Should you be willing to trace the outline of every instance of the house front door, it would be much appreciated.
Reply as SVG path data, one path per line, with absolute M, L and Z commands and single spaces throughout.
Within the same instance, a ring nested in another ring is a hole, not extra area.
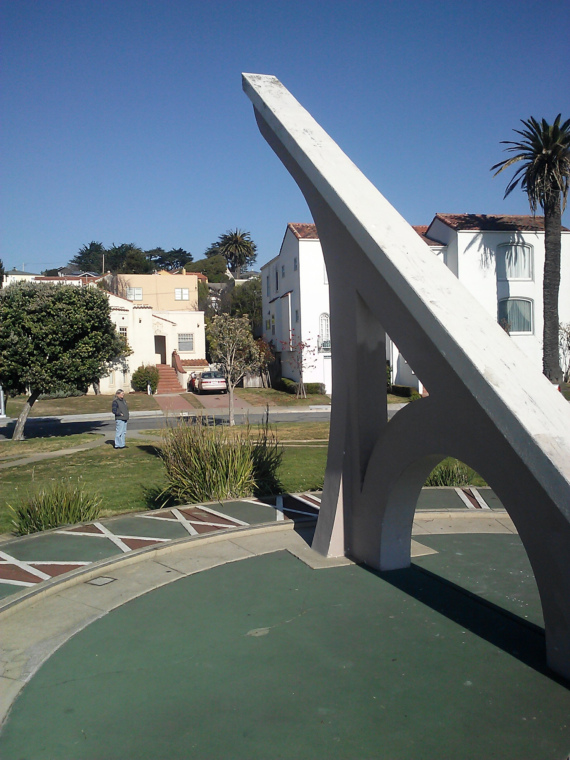
M 157 364 L 166 364 L 166 336 L 154 335 L 155 347 L 155 360 Z

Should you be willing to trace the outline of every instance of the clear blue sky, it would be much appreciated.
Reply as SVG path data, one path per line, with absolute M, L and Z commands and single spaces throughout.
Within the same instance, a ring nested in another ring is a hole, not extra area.
M 568 0 L 408 0 L 239 0 L 3 0 L 1 7 L 2 210 L 0 254 L 6 269 L 16 267 L 35 272 L 67 263 L 83 245 L 95 240 L 107 245 L 133 242 L 145 249 L 183 247 L 199 259 L 208 245 L 229 228 L 249 229 L 259 248 L 257 267 L 277 253 L 288 221 L 312 221 L 299 190 L 258 132 L 249 100 L 241 91 L 241 71 L 276 75 L 411 224 L 429 223 L 436 212 L 529 213 L 526 197 L 518 190 L 503 202 L 507 174 L 493 180 L 489 167 L 503 158 L 501 140 L 512 139 L 522 117 L 570 117 L 570 29 Z

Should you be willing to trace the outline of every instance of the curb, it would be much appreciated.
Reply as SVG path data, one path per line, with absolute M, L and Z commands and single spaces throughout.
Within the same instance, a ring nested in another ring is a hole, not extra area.
M 11 595 L 0 601 L 0 619 L 4 619 L 12 613 L 57 592 L 99 576 L 103 570 L 108 570 L 117 565 L 124 566 L 176 552 L 193 544 L 206 544 L 217 543 L 238 536 L 258 535 L 270 532 L 292 531 L 299 527 L 308 528 L 316 525 L 315 519 L 292 521 L 282 521 L 224 530 L 213 534 L 183 537 L 157 546 L 144 547 L 127 553 L 96 561 L 87 566 L 50 579 Z

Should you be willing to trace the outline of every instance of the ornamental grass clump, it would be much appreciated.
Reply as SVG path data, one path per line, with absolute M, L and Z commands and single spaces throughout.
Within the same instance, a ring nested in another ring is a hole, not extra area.
M 267 424 L 262 425 L 257 436 L 253 437 L 250 427 L 234 428 L 203 425 L 199 421 L 180 424 L 163 432 L 161 455 L 165 466 L 168 484 L 160 496 L 166 501 L 173 498 L 180 502 L 196 503 L 206 501 L 218 501 L 279 492 L 280 484 L 277 475 L 282 453 L 276 437 L 269 429 Z
M 15 535 L 25 535 L 66 525 L 92 521 L 98 517 L 101 509 L 101 498 L 96 495 L 86 493 L 82 486 L 63 480 L 41 488 L 27 496 L 18 506 L 8 505 L 14 515 L 13 522 Z
M 466 465 L 456 459 L 448 458 L 439 463 L 432 471 L 426 481 L 424 486 L 440 487 L 445 486 L 460 487 L 465 486 L 470 484 L 473 472 Z

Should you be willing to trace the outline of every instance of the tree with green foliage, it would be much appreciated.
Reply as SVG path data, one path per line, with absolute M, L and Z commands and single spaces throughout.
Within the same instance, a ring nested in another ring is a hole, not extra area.
M 236 287 L 231 291 L 230 312 L 231 316 L 247 316 L 249 320 L 254 337 L 260 337 L 262 332 L 262 300 L 261 281 L 259 277 L 253 277 L 242 285 Z
M 5 273 L 5 271 L 3 263 L 1 259 L 0 260 L 0 287 L 1 289 L 3 284 Z
M 219 254 L 184 265 L 187 272 L 198 272 L 204 274 L 210 283 L 226 282 L 230 279 L 226 273 L 227 269 L 227 263 L 223 256 Z
M 237 228 L 234 230 L 229 230 L 224 234 L 219 237 L 218 241 L 212 244 L 205 253 L 206 257 L 210 257 L 221 254 L 227 262 L 228 267 L 236 279 L 240 279 L 242 269 L 245 269 L 255 261 L 257 253 L 257 246 L 253 241 L 249 232 Z
M 260 365 L 260 354 L 252 335 L 248 317 L 232 317 L 226 314 L 222 314 L 213 317 L 207 328 L 207 335 L 210 351 L 211 361 L 219 366 L 226 378 L 229 404 L 229 425 L 235 425 L 234 412 L 234 389 L 239 382 L 247 374 L 259 371 Z
M 532 117 L 521 121 L 525 129 L 514 131 L 523 138 L 517 141 L 501 141 L 509 147 L 504 150 L 516 154 L 494 165 L 491 170 L 495 170 L 495 176 L 516 163 L 523 162 L 506 187 L 505 198 L 519 185 L 527 195 L 532 213 L 540 206 L 544 212 L 545 244 L 545 255 L 543 289 L 543 373 L 554 383 L 559 384 L 562 380 L 559 351 L 559 316 L 558 307 L 561 263 L 561 225 L 562 213 L 566 205 L 570 181 L 570 119 L 561 124 L 561 113 L 550 125 L 543 118 L 540 123 Z
M 86 392 L 89 385 L 108 374 L 110 366 L 129 353 L 110 318 L 110 309 L 108 297 L 98 288 L 27 282 L 12 285 L 0 291 L 0 384 L 10 396 L 30 393 L 15 426 L 13 440 L 22 440 L 25 422 L 34 403 L 40 395 L 71 387 Z
M 145 254 L 151 263 L 154 269 L 160 270 L 173 271 L 178 270 L 194 260 L 192 254 L 182 248 L 173 248 L 167 252 L 160 247 L 146 251 Z
M 69 261 L 69 266 L 76 267 L 82 271 L 103 272 L 110 271 L 114 274 L 120 273 L 127 274 L 143 274 L 152 273 L 155 268 L 149 256 L 139 247 L 132 243 L 125 243 L 118 245 L 113 244 L 110 248 L 105 248 L 102 243 L 93 241 L 87 246 L 83 246 L 75 257 Z
M 101 242 L 93 241 L 89 244 L 81 247 L 75 257 L 69 261 L 69 266 L 74 267 L 83 272 L 104 273 L 103 267 L 108 268 L 108 264 L 104 259 L 106 250 Z
M 107 269 L 110 269 L 113 273 L 130 274 L 150 274 L 153 270 L 153 266 L 141 248 L 132 243 L 126 244 L 114 245 L 109 248 L 106 255 Z

